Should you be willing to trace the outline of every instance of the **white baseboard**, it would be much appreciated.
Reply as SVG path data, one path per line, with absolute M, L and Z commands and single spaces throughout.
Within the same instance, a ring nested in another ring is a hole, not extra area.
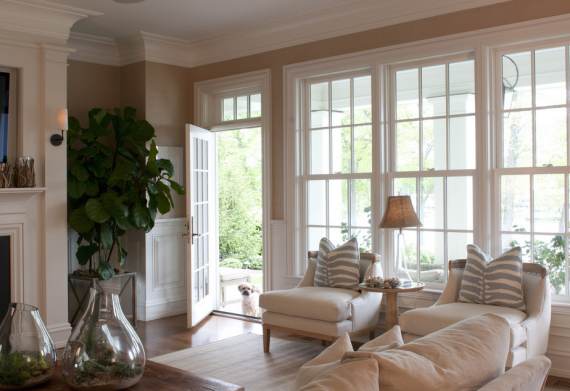
M 59 324 L 47 326 L 47 328 L 57 349 L 64 348 L 70 336 L 72 329 L 71 325 L 68 323 Z
M 162 318 L 187 313 L 187 302 L 186 297 L 179 297 L 177 298 L 162 300 L 156 300 L 151 302 L 147 302 L 146 305 L 139 305 L 137 308 L 137 319 L 144 321 L 148 321 Z

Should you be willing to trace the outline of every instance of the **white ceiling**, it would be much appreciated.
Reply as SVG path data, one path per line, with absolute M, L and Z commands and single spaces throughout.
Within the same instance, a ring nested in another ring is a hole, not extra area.
M 54 3 L 86 9 L 103 13 L 103 16 L 81 20 L 72 27 L 71 32 L 100 36 L 113 39 L 139 31 L 143 31 L 193 42 L 199 41 L 286 19 L 353 3 L 365 2 L 368 0 L 146 0 L 136 3 L 126 3 L 133 0 L 118 0 L 125 3 L 119 3 L 112 0 L 48 0 Z

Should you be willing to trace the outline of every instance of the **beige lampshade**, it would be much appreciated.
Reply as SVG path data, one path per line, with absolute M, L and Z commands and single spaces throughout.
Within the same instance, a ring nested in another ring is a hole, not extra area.
M 410 196 L 404 195 L 406 196 L 392 196 L 388 197 L 387 206 L 383 217 L 378 227 L 379 228 L 393 228 L 416 227 L 421 227 L 422 224 L 415 212 L 413 206 Z

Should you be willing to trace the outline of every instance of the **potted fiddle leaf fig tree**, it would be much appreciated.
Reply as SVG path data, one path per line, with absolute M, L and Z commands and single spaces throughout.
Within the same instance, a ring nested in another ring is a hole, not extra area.
M 111 257 L 116 255 L 119 266 L 123 264 L 128 254 L 118 241 L 130 226 L 148 232 L 153 228 L 157 211 L 165 215 L 174 205 L 170 189 L 179 194 L 185 194 L 185 189 L 171 179 L 174 172 L 173 164 L 167 159 L 157 159 L 158 150 L 154 141 L 155 131 L 150 122 L 136 119 L 136 109 L 127 106 L 122 114 L 120 109 L 114 109 L 114 113 L 102 109 L 94 108 L 88 113 L 89 123 L 87 128 L 82 128 L 78 120 L 69 116 L 68 145 L 67 155 L 68 163 L 67 189 L 72 212 L 69 216 L 69 224 L 79 235 L 76 257 L 80 265 L 89 265 L 89 276 L 107 280 L 114 277 L 115 271 L 111 264 Z M 145 146 L 150 141 L 150 150 Z M 110 136 L 105 138 L 106 142 L 100 138 Z

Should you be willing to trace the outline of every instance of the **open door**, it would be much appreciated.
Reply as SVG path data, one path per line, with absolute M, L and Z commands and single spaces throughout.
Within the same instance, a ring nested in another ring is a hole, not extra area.
M 188 188 L 186 197 L 187 219 L 186 227 L 187 249 L 187 322 L 188 328 L 192 328 L 212 312 L 214 308 L 216 264 L 217 252 L 215 246 L 215 210 L 216 206 L 215 193 L 216 173 L 214 147 L 214 134 L 207 130 L 191 125 L 186 125 L 186 184 Z

